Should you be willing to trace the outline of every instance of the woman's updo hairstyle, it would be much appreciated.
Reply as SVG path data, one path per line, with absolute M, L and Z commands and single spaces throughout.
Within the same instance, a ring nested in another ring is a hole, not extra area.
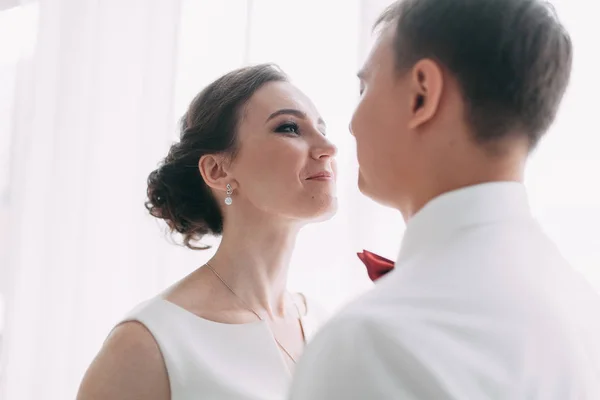
M 172 145 L 166 157 L 157 169 L 151 172 L 147 181 L 147 193 L 148 199 L 145 204 L 152 216 L 165 220 L 171 231 L 180 233 L 183 237 L 183 244 L 192 249 L 205 249 L 209 247 L 196 245 L 205 234 L 220 235 L 223 229 L 223 217 L 220 206 L 201 176 L 198 166 L 199 159 L 206 154 L 226 153 L 234 157 L 237 145 L 237 128 L 245 105 L 255 92 L 264 85 L 270 82 L 288 81 L 287 76 L 276 66 L 271 63 L 241 68 L 231 72 L 214 81 L 195 97 L 181 121 L 180 141 Z

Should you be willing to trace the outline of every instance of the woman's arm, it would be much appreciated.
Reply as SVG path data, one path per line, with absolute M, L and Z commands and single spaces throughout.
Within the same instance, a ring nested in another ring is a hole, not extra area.
M 137 322 L 126 322 L 116 327 L 109 336 L 98 354 L 86 372 L 78 393 L 77 400 L 98 400 L 102 399 L 123 400 L 143 399 L 152 400 L 170 400 L 169 382 L 164 360 L 157 344 L 150 332 L 141 324 Z

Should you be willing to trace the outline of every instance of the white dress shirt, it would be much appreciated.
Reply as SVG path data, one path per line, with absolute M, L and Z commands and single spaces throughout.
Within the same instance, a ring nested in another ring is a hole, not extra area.
M 523 184 L 502 182 L 483 184 L 447 193 L 433 200 L 409 221 L 395 270 L 379 280 L 375 288 L 331 320 L 308 347 L 298 366 L 290 396 L 291 400 L 358 399 L 421 399 L 425 400 L 468 399 L 600 400 L 600 297 L 582 277 L 569 266 L 532 217 Z

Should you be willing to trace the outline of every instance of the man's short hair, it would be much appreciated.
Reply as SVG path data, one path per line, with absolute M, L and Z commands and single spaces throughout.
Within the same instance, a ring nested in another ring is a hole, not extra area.
M 395 27 L 394 46 L 396 66 L 400 71 L 406 71 L 421 59 L 428 58 L 437 61 L 458 81 L 467 105 L 467 119 L 473 129 L 477 142 L 490 143 L 515 133 L 527 135 L 532 149 L 553 122 L 569 80 L 572 62 L 572 45 L 569 35 L 558 20 L 554 8 L 547 2 L 540 0 L 402 0 L 392 4 L 378 19 L 376 26 L 391 26 Z

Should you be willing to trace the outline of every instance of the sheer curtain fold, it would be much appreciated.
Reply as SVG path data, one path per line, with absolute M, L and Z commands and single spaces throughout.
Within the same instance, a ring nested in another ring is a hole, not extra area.
M 9 261 L 12 285 L 8 290 L 4 390 L 5 399 L 73 398 L 85 366 L 123 310 L 122 302 L 134 302 L 157 291 L 163 284 L 161 271 L 164 254 L 153 243 L 161 239 L 153 234 L 155 227 L 144 214 L 145 178 L 163 153 L 174 129 L 173 89 L 180 9 L 180 1 L 113 0 L 109 1 L 77 0 L 42 0 L 38 2 L 39 22 L 36 48 L 32 58 L 23 62 L 18 78 L 16 93 L 10 193 L 10 242 Z M 108 330 L 97 331 L 100 323 Z

